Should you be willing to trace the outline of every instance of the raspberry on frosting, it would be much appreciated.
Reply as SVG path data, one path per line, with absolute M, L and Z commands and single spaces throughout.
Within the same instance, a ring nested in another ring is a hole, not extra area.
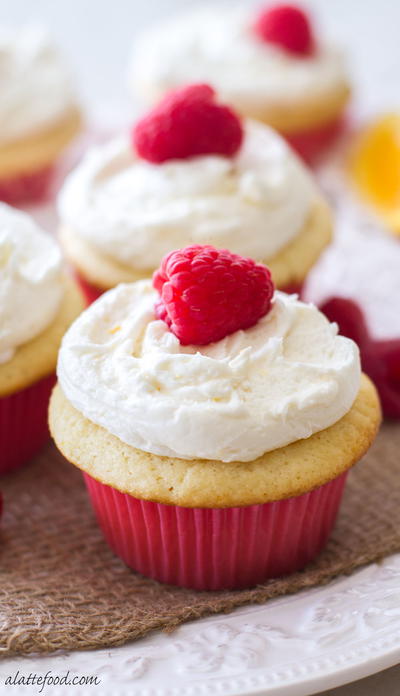
M 193 245 L 180 250 L 170 252 L 163 259 L 160 267 L 153 276 L 153 285 L 160 295 L 160 299 L 156 304 L 156 314 L 158 318 L 164 320 L 182 344 L 204 345 L 217 341 L 238 330 L 251 327 L 270 310 L 274 287 L 269 269 L 263 265 L 257 264 L 251 259 L 242 257 L 225 250 L 218 250 L 211 246 Z
M 216 103 L 214 90 L 208 84 L 195 84 L 173 91 L 166 95 L 158 105 L 136 123 L 132 131 L 132 143 L 140 157 L 153 163 L 160 163 L 173 159 L 183 159 L 200 155 L 213 154 L 231 157 L 236 154 L 243 140 L 243 128 L 239 117 L 230 107 Z
M 310 22 L 306 13 L 297 6 L 288 4 L 271 6 L 261 11 L 254 25 L 254 31 L 263 41 L 277 45 L 287 52 L 294 55 L 306 57 L 312 55 L 315 50 L 315 42 Z

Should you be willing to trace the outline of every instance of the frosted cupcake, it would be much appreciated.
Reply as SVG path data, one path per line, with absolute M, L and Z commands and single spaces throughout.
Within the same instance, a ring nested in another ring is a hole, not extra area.
M 361 375 L 358 348 L 351 340 L 337 335 L 337 329 L 314 306 L 301 303 L 296 296 L 274 291 L 268 269 L 249 260 L 211 247 L 193 246 L 167 255 L 154 279 L 121 285 L 107 293 L 81 315 L 64 337 L 58 360 L 58 385 L 53 392 L 50 408 L 50 428 L 57 445 L 66 458 L 82 470 L 103 532 L 114 551 L 133 569 L 164 582 L 206 590 L 250 586 L 303 567 L 323 548 L 335 520 L 348 470 L 360 459 L 373 441 L 380 422 L 380 406 L 372 383 Z
M 51 179 L 52 168 L 59 155 L 77 133 L 80 125 L 80 115 L 69 74 L 61 58 L 44 31 L 30 27 L 15 29 L 0 28 L 0 200 L 13 204 L 40 199 L 46 192 Z
M 129 74 L 129 80 L 133 93 L 140 96 L 145 103 L 155 103 L 165 92 L 190 82 L 201 81 L 210 82 L 223 100 L 233 105 L 242 115 L 263 121 L 282 133 L 306 159 L 311 160 L 329 144 L 341 128 L 343 112 L 348 100 L 350 91 L 347 73 L 341 52 L 335 47 L 326 44 L 316 36 L 310 20 L 303 11 L 292 5 L 279 5 L 267 6 L 257 12 L 247 7 L 215 4 L 188 11 L 145 32 L 134 45 Z
M 83 308 L 83 300 L 75 282 L 65 276 L 63 272 L 60 252 L 51 238 L 39 229 L 29 216 L 0 203 L 0 443 L 0 474 L 16 468 L 33 456 L 49 436 L 47 424 L 47 412 L 49 396 L 55 381 L 55 369 L 58 350 L 63 334 Z
M 90 301 L 120 282 L 130 282 L 151 276 L 166 253 L 191 243 L 209 243 L 267 263 L 278 288 L 299 291 L 307 273 L 331 239 L 331 222 L 330 213 L 309 172 L 280 137 L 267 126 L 247 119 L 242 122 L 233 110 L 216 102 L 212 89 L 206 85 L 193 85 L 168 95 L 158 106 L 135 125 L 132 133 L 91 150 L 66 181 L 59 198 L 60 238 L 65 254 L 75 268 Z

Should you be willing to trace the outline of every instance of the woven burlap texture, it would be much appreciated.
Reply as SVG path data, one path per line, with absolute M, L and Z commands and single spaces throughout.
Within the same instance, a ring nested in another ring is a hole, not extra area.
M 339 520 L 326 550 L 305 570 L 289 577 L 270 581 L 251 590 L 216 593 L 201 593 L 161 585 L 133 573 L 108 549 L 94 518 L 80 472 L 63 460 L 51 444 L 30 467 L 0 480 L 5 502 L 5 510 L 0 537 L 1 566 L 0 571 L 0 651 L 6 655 L 115 646 L 140 637 L 155 629 L 170 630 L 185 621 L 220 612 L 227 612 L 245 603 L 262 603 L 270 598 L 327 582 L 338 574 L 350 572 L 359 566 L 400 550 L 400 425 L 385 425 L 373 447 L 364 460 L 355 467 L 349 478 Z

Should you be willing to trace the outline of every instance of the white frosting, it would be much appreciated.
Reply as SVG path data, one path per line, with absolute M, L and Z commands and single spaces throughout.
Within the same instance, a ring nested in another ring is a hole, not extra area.
M 244 142 L 236 157 L 202 156 L 153 164 L 137 157 L 127 137 L 93 149 L 66 181 L 59 200 L 59 210 L 62 222 L 104 254 L 135 269 L 155 269 L 167 252 L 191 243 L 209 244 L 260 260 L 269 259 L 298 234 L 305 222 L 316 196 L 316 190 L 308 172 L 279 136 L 266 126 L 246 120 Z
M 75 104 L 70 77 L 61 58 L 44 30 L 33 27 L 25 27 L 17 29 L 0 28 L 0 144 L 7 143 L 30 134 L 52 124 L 66 113 Z
M 61 301 L 63 289 L 61 269 L 61 255 L 54 241 L 46 234 L 40 230 L 29 216 L 0 202 L 0 363 L 6 362 L 12 358 L 17 347 L 40 334 L 54 319 Z
M 131 446 L 160 455 L 174 456 L 185 459 L 204 458 L 225 461 L 249 461 L 269 451 L 321 431 L 337 421 L 350 409 L 357 394 L 360 382 L 360 364 L 358 348 L 351 340 L 337 335 L 337 326 L 331 323 L 313 306 L 298 301 L 296 297 L 276 292 L 272 310 L 253 327 L 233 334 L 209 346 L 182 346 L 163 321 L 155 320 L 153 309 L 157 295 L 148 280 L 136 283 L 119 285 L 91 305 L 75 322 L 64 337 L 58 361 L 58 378 L 67 399 L 85 416 Z
M 341 87 L 346 80 L 346 73 L 343 57 L 340 52 L 331 46 L 319 45 L 315 55 L 305 58 L 291 55 L 277 47 L 258 38 L 251 26 L 257 14 L 245 7 L 219 6 L 215 5 L 195 9 L 151 29 L 142 35 L 134 46 L 130 70 L 130 81 L 134 89 L 138 88 L 144 95 L 149 94 L 153 98 L 169 89 L 192 82 L 209 82 L 216 88 L 222 98 L 241 109 L 257 111 L 267 105 L 290 106 L 296 99 L 319 98 Z

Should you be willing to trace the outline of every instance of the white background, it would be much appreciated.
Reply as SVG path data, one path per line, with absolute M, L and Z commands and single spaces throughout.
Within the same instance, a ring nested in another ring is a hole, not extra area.
M 82 97 L 92 113 L 96 115 L 100 106 L 125 114 L 129 114 L 126 90 L 126 68 L 130 47 L 136 33 L 158 18 L 167 16 L 179 9 L 202 3 L 205 0 L 0 0 L 0 16 L 2 22 L 19 23 L 26 21 L 43 22 L 49 27 L 73 67 Z M 357 102 L 362 111 L 400 105 L 400 91 L 396 77 L 400 72 L 400 3 L 396 0 L 313 0 L 304 3 L 314 10 L 315 18 L 324 34 L 333 37 L 345 47 L 348 53 L 357 90 Z M 254 4 L 253 0 L 240 0 L 244 4 Z
M 0 16 L 2 22 L 12 24 L 31 22 L 41 23 L 48 27 L 61 47 L 75 74 L 79 93 L 91 120 L 103 122 L 108 120 L 129 121 L 132 108 L 126 89 L 126 69 L 131 44 L 137 32 L 158 18 L 169 15 L 177 9 L 201 3 L 201 0 L 0 0 Z M 400 0 L 312 0 L 306 4 L 312 8 L 322 31 L 344 45 L 347 52 L 355 86 L 354 103 L 355 112 L 364 116 L 375 112 L 392 110 L 400 106 Z M 400 696 L 400 669 L 394 668 L 358 683 L 327 692 L 332 696 L 370 696 L 374 695 Z M 252 5 L 251 0 L 241 0 Z

